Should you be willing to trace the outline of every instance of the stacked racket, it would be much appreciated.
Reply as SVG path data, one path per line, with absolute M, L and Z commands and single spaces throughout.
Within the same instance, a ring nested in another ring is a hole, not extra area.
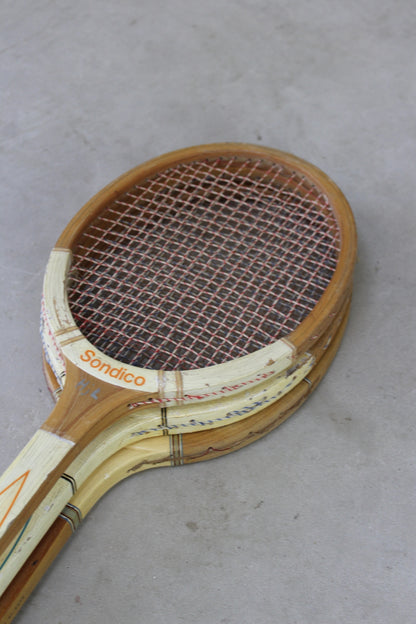
M 41 323 L 47 381 L 58 400 L 55 411 L 0 481 L 0 592 L 0 620 L 9 622 L 83 516 L 109 487 L 123 478 L 150 467 L 179 465 L 216 457 L 254 441 L 285 420 L 313 390 L 334 358 L 348 318 L 357 239 L 352 214 L 342 193 L 323 173 L 300 159 L 274 150 L 246 145 L 222 144 L 186 149 L 155 159 L 122 176 L 92 199 L 68 225 L 51 254 L 45 277 Z

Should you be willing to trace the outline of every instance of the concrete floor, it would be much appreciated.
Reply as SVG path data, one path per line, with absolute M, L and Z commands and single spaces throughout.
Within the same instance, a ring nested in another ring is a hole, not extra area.
M 66 222 L 92 194 L 125 170 L 153 156 L 182 146 L 215 141 L 243 141 L 273 146 L 296 154 L 321 166 L 342 188 L 354 209 L 359 235 L 359 255 L 351 320 L 341 350 L 325 380 L 303 408 L 282 427 L 254 445 L 218 460 L 181 468 L 149 471 L 117 486 L 96 506 L 17 618 L 18 624 L 137 624 L 327 624 L 414 624 L 416 618 L 415 308 L 416 8 L 411 0 L 289 1 L 110 0 L 58 1 L 2 0 L 0 10 L 0 99 L 1 336 L 0 471 L 4 470 L 50 411 L 52 405 L 41 372 L 38 321 L 42 276 L 49 251 Z

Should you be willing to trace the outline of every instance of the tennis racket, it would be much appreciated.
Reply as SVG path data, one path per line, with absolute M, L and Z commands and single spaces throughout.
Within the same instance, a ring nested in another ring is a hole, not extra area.
M 355 258 L 355 228 L 350 208 L 338 188 L 319 170 L 296 158 L 273 150 L 243 145 L 214 145 L 182 150 L 154 160 L 126 174 L 92 199 L 76 216 L 62 234 L 50 256 L 45 278 L 43 305 L 51 335 L 65 368 L 64 391 L 54 411 L 0 480 L 0 564 L 5 560 L 26 522 L 69 465 L 94 438 L 132 410 L 146 410 L 153 404 L 168 406 L 169 417 L 159 424 L 169 433 L 172 427 L 194 427 L 192 408 L 182 417 L 182 408 L 234 395 L 280 376 L 308 352 L 339 312 L 350 286 Z M 201 429 L 225 425 L 210 419 L 195 426 Z M 157 435 L 155 422 L 144 423 L 149 436 Z M 246 418 L 235 409 L 234 420 Z
M 338 349 L 347 323 L 348 308 L 341 320 L 341 326 L 330 333 L 322 343 L 317 365 L 312 369 L 307 377 L 282 398 L 242 421 L 217 429 L 167 437 L 163 436 L 135 442 L 117 451 L 100 465 L 81 483 L 77 492 L 54 523 L 0 599 L 0 619 L 2 623 L 11 622 L 41 578 L 82 520 L 101 497 L 114 485 L 128 476 L 150 468 L 157 467 L 181 465 L 214 458 L 238 449 L 258 439 L 286 420 L 291 413 L 299 407 L 316 387 L 326 372 Z M 50 389 L 55 397 L 59 387 L 57 381 L 46 363 L 45 369 Z

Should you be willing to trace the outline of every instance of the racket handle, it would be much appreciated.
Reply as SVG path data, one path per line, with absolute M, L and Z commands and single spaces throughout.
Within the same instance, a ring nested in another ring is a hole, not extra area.
M 74 443 L 45 430 L 39 429 L 14 461 L 0 478 L 0 576 L 2 573 L 1 568 L 22 534 L 25 525 L 34 511 L 63 471 L 62 466 L 66 466 L 72 458 Z
M 13 620 L 28 598 L 57 555 L 72 535 L 72 531 L 68 523 L 63 518 L 58 517 L 46 535 L 31 554 L 24 565 L 19 571 L 15 578 L 0 598 L 0 620 L 1 624 L 8 624 Z
M 48 419 L 37 432 L 0 479 L 0 576 L 2 565 L 13 549 L 31 515 L 49 492 L 68 466 L 89 442 L 126 412 L 131 401 L 138 398 L 138 394 L 102 381 L 96 380 L 68 361 L 67 366 L 68 375 L 62 395 Z
M 133 444 L 120 450 L 102 464 L 86 481 L 66 506 L 37 546 L 27 559 L 11 583 L 0 597 L 0 624 L 7 624 L 12 621 L 78 526 L 85 517 L 102 496 L 117 483 L 129 476 L 150 468 L 168 466 L 172 465 L 170 442 L 169 438 L 165 436 Z

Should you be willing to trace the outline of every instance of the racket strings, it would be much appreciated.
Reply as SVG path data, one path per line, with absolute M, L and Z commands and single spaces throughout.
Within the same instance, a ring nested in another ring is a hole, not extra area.
M 207 366 L 229 360 L 254 351 L 293 331 L 319 300 L 335 270 L 340 243 L 337 224 L 324 195 L 299 175 L 270 163 L 265 168 L 261 161 L 239 161 L 235 159 L 219 159 L 212 162 L 186 163 L 162 172 L 130 189 L 104 210 L 85 232 L 75 253 L 69 299 L 73 315 L 82 332 L 95 346 L 118 360 L 148 368 L 191 368 Z

